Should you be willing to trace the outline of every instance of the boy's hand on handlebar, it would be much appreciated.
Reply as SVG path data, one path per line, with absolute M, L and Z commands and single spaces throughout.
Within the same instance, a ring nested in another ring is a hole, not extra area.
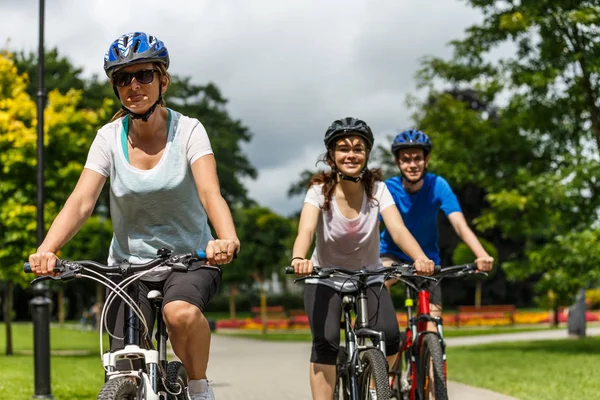
M 494 258 L 489 256 L 484 256 L 486 257 L 480 257 L 475 260 L 475 262 L 478 271 L 486 272 L 491 270 L 493 268 Z
M 313 270 L 313 264 L 311 260 L 303 259 L 299 259 L 297 258 L 293 260 L 292 259 L 291 266 L 294 267 L 294 271 L 297 276 L 306 276 L 311 274 Z
M 29 261 L 32 273 L 38 276 L 55 275 L 53 271 L 56 265 L 58 258 L 55 254 L 51 252 L 38 249 L 36 253 L 29 255 Z
M 221 265 L 230 263 L 233 260 L 234 254 L 239 253 L 240 247 L 240 241 L 236 238 L 231 239 L 217 239 L 208 242 L 205 251 L 208 263 L 211 265 Z
M 434 262 L 431 260 L 427 258 L 423 258 L 419 259 L 416 259 L 414 263 L 415 268 L 418 275 L 432 275 L 434 271 Z

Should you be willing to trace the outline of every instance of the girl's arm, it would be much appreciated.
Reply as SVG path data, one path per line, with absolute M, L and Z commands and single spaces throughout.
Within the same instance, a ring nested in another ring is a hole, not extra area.
M 415 266 L 419 272 L 426 273 L 433 273 L 433 262 L 427 257 L 414 237 L 406 227 L 396 206 L 388 206 L 380 212 L 384 222 L 393 240 L 401 250 L 415 261 Z
M 217 240 L 209 242 L 205 250 L 208 260 L 212 264 L 226 264 L 231 262 L 235 253 L 239 252 L 240 248 L 240 243 L 236 233 L 231 213 L 228 205 L 221 194 L 217 174 L 215 157 L 210 153 L 199 158 L 192 164 L 191 169 L 197 189 L 199 198 L 216 232 Z
M 291 265 L 293 266 L 297 275 L 306 275 L 311 273 L 313 268 L 312 262 L 306 259 L 306 255 L 312 243 L 320 214 L 321 210 L 313 204 L 305 203 L 301 212 L 298 230 L 298 234 L 295 240 L 293 248 Z

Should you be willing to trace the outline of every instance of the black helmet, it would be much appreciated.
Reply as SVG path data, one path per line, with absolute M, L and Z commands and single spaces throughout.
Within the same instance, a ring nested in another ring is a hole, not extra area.
M 326 147 L 329 148 L 332 143 L 339 138 L 344 136 L 357 135 L 361 137 L 365 140 L 368 149 L 373 148 L 374 137 L 370 127 L 363 121 L 359 119 L 350 117 L 346 117 L 346 118 L 335 120 L 327 130 L 325 134 L 324 141 Z

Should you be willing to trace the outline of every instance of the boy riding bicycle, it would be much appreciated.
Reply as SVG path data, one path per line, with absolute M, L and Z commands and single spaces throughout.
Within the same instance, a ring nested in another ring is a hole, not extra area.
M 494 259 L 490 257 L 468 225 L 456 197 L 447 181 L 440 176 L 427 172 L 432 144 L 428 136 L 423 132 L 416 130 L 410 130 L 399 133 L 394 139 L 390 149 L 401 174 L 385 181 L 406 226 L 429 258 L 437 265 L 441 263 L 438 242 L 438 231 L 437 220 L 440 209 L 444 212 L 456 233 L 474 253 L 476 257 L 475 262 L 479 271 L 489 271 L 493 267 Z M 380 251 L 383 264 L 388 266 L 395 262 L 402 263 L 412 263 L 412 258 L 403 252 L 394 242 L 387 225 L 381 234 Z M 442 298 L 440 285 L 431 282 L 429 289 L 431 296 L 431 316 L 442 317 Z M 385 284 L 390 288 L 396 281 L 388 280 Z M 434 331 L 432 324 L 428 327 Z

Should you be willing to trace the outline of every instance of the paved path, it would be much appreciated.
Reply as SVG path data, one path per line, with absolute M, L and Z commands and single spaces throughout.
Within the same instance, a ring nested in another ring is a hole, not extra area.
M 311 400 L 310 391 L 308 381 L 308 362 L 310 351 L 310 343 L 282 342 L 270 342 L 226 336 L 214 335 L 212 339 L 211 354 L 208 373 L 209 378 L 214 389 L 217 400 Z M 465 400 L 515 400 L 515 398 L 489 391 L 454 382 L 449 382 L 449 398 Z M 476 342 L 477 338 L 470 338 L 472 342 Z
M 212 341 L 211 356 L 208 372 L 217 400 L 311 400 L 308 380 L 308 361 L 310 350 L 310 343 L 282 342 L 270 342 L 218 335 L 214 335 Z M 464 346 L 507 341 L 561 339 L 568 338 L 566 329 L 539 331 L 467 337 L 447 338 L 448 346 Z M 455 382 L 448 382 L 449 399 L 472 400 L 517 400 L 509 396 Z M 587 327 L 587 336 L 600 335 L 600 327 Z

